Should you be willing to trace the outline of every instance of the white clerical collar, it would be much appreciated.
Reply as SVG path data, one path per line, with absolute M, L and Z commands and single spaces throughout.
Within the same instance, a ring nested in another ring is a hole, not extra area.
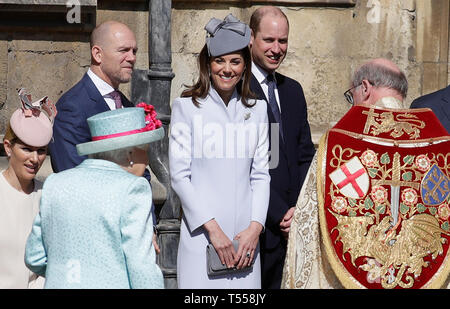
M 97 75 L 89 68 L 89 69 L 87 72 L 88 76 L 90 77 L 92 81 L 103 97 L 108 94 L 115 90 L 113 87 L 103 80 Z
M 378 100 L 374 105 L 377 107 L 385 108 L 398 109 L 402 109 L 403 107 L 403 102 L 398 99 L 393 97 L 387 96 L 389 97 L 384 97 Z

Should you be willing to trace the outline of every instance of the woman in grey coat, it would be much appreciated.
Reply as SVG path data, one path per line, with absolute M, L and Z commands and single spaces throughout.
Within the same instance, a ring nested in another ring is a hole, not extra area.
M 249 85 L 251 74 L 251 58 L 248 46 L 250 39 L 250 28 L 245 24 L 240 22 L 230 14 L 225 20 L 211 19 L 205 28 L 209 36 L 199 56 L 200 75 L 196 84 L 184 91 L 181 97 L 173 100 L 169 149 L 170 169 L 172 186 L 181 200 L 183 214 L 177 264 L 178 288 L 260 288 L 259 236 L 264 227 L 269 199 L 270 177 L 268 171 L 268 122 L 265 102 L 252 99 Z M 213 245 L 222 263 L 232 268 L 242 269 L 234 274 L 208 277 L 207 268 L 206 247 L 209 243 Z M 239 240 L 239 245 L 236 251 L 231 240 Z M 252 268 L 242 272 L 243 266 L 253 264 Z

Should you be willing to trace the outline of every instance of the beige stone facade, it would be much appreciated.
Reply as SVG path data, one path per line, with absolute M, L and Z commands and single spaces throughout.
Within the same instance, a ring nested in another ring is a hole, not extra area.
M 172 99 L 180 95 L 184 84 L 191 84 L 197 73 L 196 57 L 205 42 L 204 26 L 211 17 L 223 18 L 230 12 L 247 23 L 252 12 L 263 3 L 279 6 L 289 18 L 290 24 L 289 48 L 287 57 L 280 69 L 281 72 L 299 81 L 303 86 L 307 102 L 314 142 L 318 141 L 321 134 L 347 111 L 349 107 L 342 94 L 348 88 L 352 72 L 362 63 L 377 56 L 391 58 L 407 75 L 409 82 L 409 93 L 405 103 L 406 108 L 414 98 L 447 86 L 450 80 L 449 15 L 449 0 L 346 0 L 256 1 L 236 1 L 172 0 L 172 69 L 175 74 L 172 84 L 171 95 Z M 69 9 L 61 5 L 65 2 L 46 7 L 47 1 L 35 2 L 36 11 L 23 4 L 21 8 L 18 1 L 0 0 L 0 14 L 33 19 L 35 27 L 27 26 L 26 21 L 10 24 L 0 23 L 0 135 L 4 132 L 7 120 L 14 109 L 18 107 L 16 88 L 23 86 L 29 89 L 35 97 L 47 95 L 54 101 L 79 80 L 89 66 L 89 33 L 93 26 L 106 20 L 113 19 L 127 23 L 136 34 L 139 47 L 136 69 L 148 69 L 148 1 L 134 0 L 121 1 L 103 0 L 91 1 L 81 8 L 81 13 L 89 12 L 94 19 L 89 26 L 82 24 L 76 29 L 72 29 L 59 20 L 56 26 L 39 27 L 40 18 L 45 19 L 49 10 L 61 19 Z M 130 85 L 125 85 L 121 88 L 126 94 L 130 94 Z M 1 3 L 7 3 L 5 11 Z

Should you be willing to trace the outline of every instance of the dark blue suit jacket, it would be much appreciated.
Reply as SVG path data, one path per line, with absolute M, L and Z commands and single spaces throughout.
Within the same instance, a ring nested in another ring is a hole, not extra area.
M 57 172 L 72 168 L 81 163 L 87 156 L 79 156 L 76 150 L 77 144 L 91 141 L 91 135 L 86 119 L 94 115 L 109 110 L 111 110 L 90 78 L 86 73 L 80 81 L 60 98 L 56 104 L 57 112 L 53 128 L 53 139 L 49 146 L 53 171 Z M 122 95 L 122 103 L 124 107 L 130 107 L 134 106 L 126 97 Z
M 277 167 L 270 169 L 271 183 L 270 188 L 270 199 L 266 223 L 266 230 L 261 236 L 261 256 L 262 262 L 263 288 L 278 288 L 281 283 L 281 276 L 286 250 L 286 243 L 279 226 L 280 222 L 290 207 L 295 206 L 301 188 L 313 157 L 315 153 L 315 149 L 311 139 L 311 134 L 309 124 L 307 120 L 307 107 L 302 87 L 298 82 L 279 73 L 275 73 L 280 103 L 284 138 L 279 141 L 279 161 Z M 252 75 L 251 89 L 260 99 L 267 100 L 261 87 L 256 78 Z M 270 123 L 275 123 L 275 119 L 269 104 L 267 110 Z M 269 273 L 271 278 L 264 279 Z
M 413 101 L 410 107 L 413 108 L 431 108 L 446 130 L 450 133 L 450 85 L 445 88 L 418 98 Z

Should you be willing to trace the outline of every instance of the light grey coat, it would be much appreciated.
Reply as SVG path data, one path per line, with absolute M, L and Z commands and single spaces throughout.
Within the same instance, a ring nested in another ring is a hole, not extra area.
M 251 221 L 257 221 L 264 226 L 270 196 L 270 178 L 268 170 L 268 121 L 265 101 L 250 101 L 257 103 L 251 108 L 246 108 L 235 91 L 227 107 L 215 90 L 211 88 L 207 97 L 199 100 L 200 108 L 194 105 L 191 98 L 176 98 L 172 105 L 172 111 L 169 144 L 170 173 L 172 186 L 181 200 L 183 216 L 177 262 L 178 288 L 260 288 L 261 280 L 259 246 L 256 251 L 253 271 L 232 277 L 209 278 L 207 274 L 206 255 L 206 247 L 209 241 L 208 234 L 203 228 L 203 224 L 214 218 L 231 241 L 236 235 L 248 227 Z

